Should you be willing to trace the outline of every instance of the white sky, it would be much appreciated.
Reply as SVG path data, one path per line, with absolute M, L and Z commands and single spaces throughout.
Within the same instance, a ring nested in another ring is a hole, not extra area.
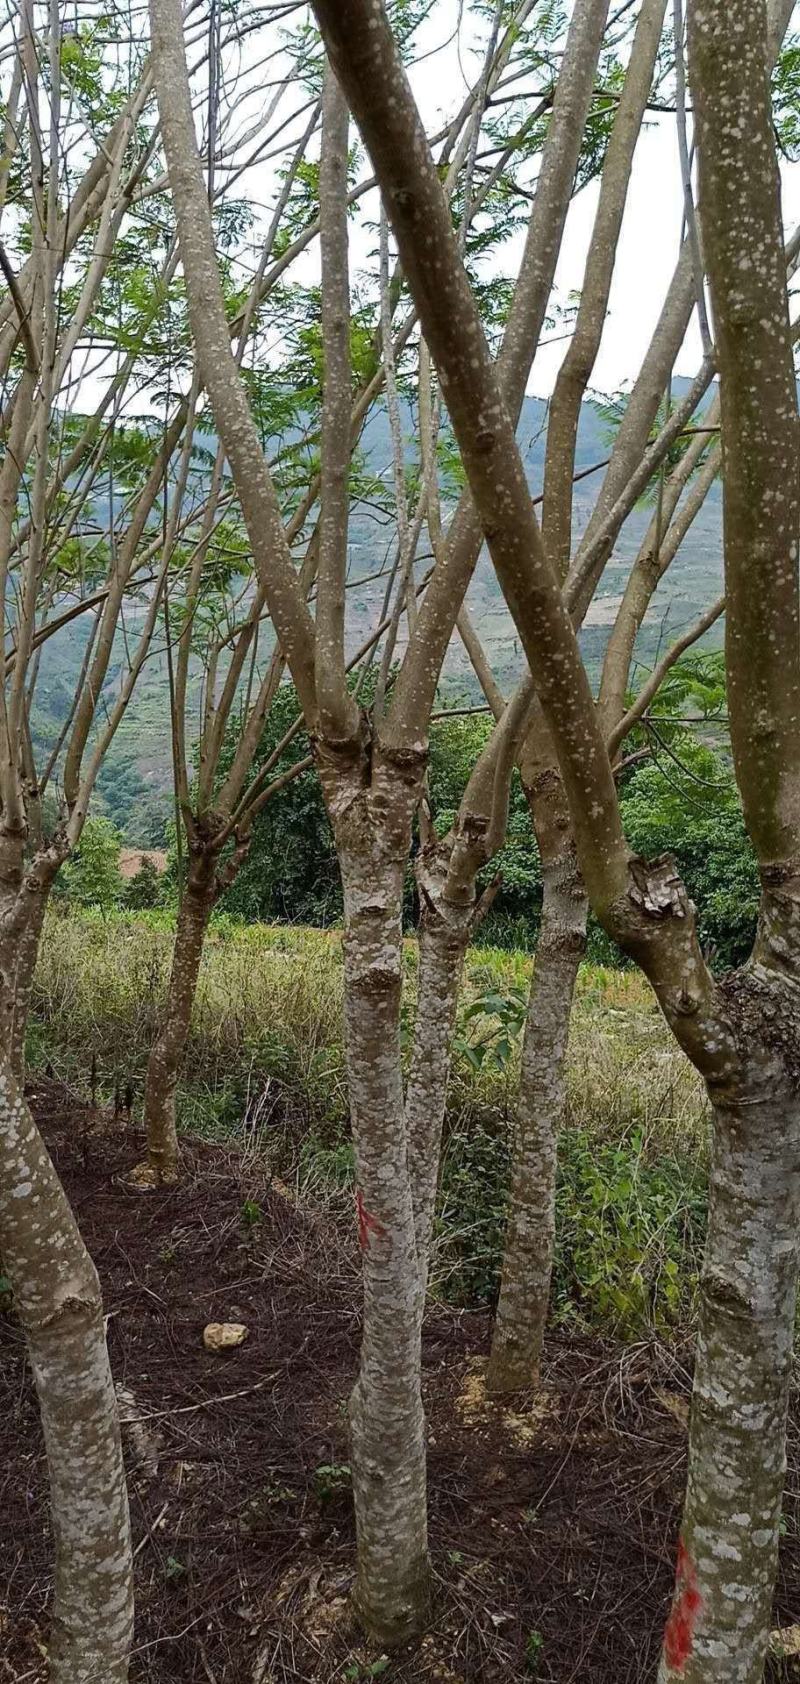
M 649 114 L 637 148 L 603 340 L 591 381 L 592 389 L 610 393 L 635 379 L 677 260 L 683 207 L 674 116 Z M 421 56 L 410 75 L 429 133 L 443 125 L 461 105 L 466 89 L 478 76 L 487 30 L 485 19 L 479 31 L 469 25 L 470 7 L 457 0 L 443 0 L 415 41 Z M 580 290 L 599 189 L 597 182 L 580 192 L 570 208 L 555 280 L 554 301 L 565 306 L 571 294 Z M 377 194 L 369 194 L 352 224 L 351 264 L 356 272 L 376 247 Z M 557 328 L 549 345 L 546 333 L 527 390 L 545 398 L 550 393 L 567 344 Z M 275 165 L 261 164 L 246 172 L 234 189 L 236 196 L 251 193 L 262 208 L 259 220 L 263 228 L 264 208 L 274 202 L 277 191 Z M 241 133 L 248 129 L 249 99 L 257 110 L 267 97 L 258 67 L 249 74 L 245 64 L 232 126 Z M 784 169 L 784 209 L 787 231 L 800 222 L 800 165 Z M 677 363 L 678 374 L 693 375 L 701 359 L 699 333 L 694 321 Z M 503 273 L 516 273 L 525 235 L 519 233 L 500 250 L 497 262 Z M 295 273 L 308 283 L 319 273 L 316 244 L 299 263 Z M 82 388 L 82 396 L 95 390 L 89 360 Z M 452 40 L 461 17 L 464 26 L 459 51 Z M 267 48 L 280 39 L 268 27 L 265 38 Z M 292 92 L 288 89 L 280 115 L 292 106 Z M 278 65 L 270 64 L 270 73 L 280 79 Z M 374 274 L 374 255 L 368 260 Z
M 609 393 L 634 380 L 654 328 L 678 255 L 683 207 L 675 118 L 671 115 L 648 114 L 637 148 L 601 350 L 592 377 L 592 388 Z M 411 80 L 427 122 L 440 111 L 444 121 L 459 104 L 466 90 L 460 64 L 473 79 L 479 64 L 478 54 L 461 51 L 461 65 L 454 47 L 448 45 L 414 70 Z M 555 299 L 563 305 L 581 287 L 586 254 L 591 235 L 600 183 L 592 183 L 572 202 L 555 279 Z M 528 385 L 528 391 L 544 397 L 551 392 L 566 346 L 564 339 L 541 346 Z M 790 232 L 800 219 L 800 165 L 783 169 L 785 225 Z M 677 365 L 678 374 L 694 374 L 701 359 L 700 337 L 695 318 Z M 502 270 L 512 272 L 522 246 L 521 238 L 503 249 Z M 446 38 L 445 6 L 435 13 L 437 39 Z M 450 0 L 454 28 L 459 12 L 458 0 Z M 666 33 L 673 8 L 667 5 Z
M 653 330 L 677 258 L 682 216 L 682 194 L 675 128 L 670 117 L 659 117 L 642 133 L 637 150 L 602 345 L 591 383 L 599 390 L 611 392 L 635 377 Z M 558 297 L 565 297 L 571 288 L 579 288 L 599 189 L 594 183 L 572 204 L 556 275 Z M 529 390 L 543 396 L 550 392 L 565 347 L 555 345 L 541 349 L 535 362 Z M 800 168 L 793 166 L 783 171 L 784 217 L 788 231 L 800 220 Z M 701 360 L 701 344 L 695 316 L 676 369 L 679 374 L 693 375 Z

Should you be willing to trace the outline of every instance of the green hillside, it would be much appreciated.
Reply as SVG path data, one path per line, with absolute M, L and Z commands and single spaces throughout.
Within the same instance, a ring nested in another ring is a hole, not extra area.
M 114 819 L 131 845 L 159 845 L 171 815 L 171 756 L 166 655 L 157 646 L 146 664 L 133 699 L 102 770 L 98 786 L 98 808 Z M 694 618 L 718 592 L 721 575 L 721 496 L 716 484 L 651 607 L 637 650 L 643 664 L 651 664 L 662 641 Z M 362 505 L 352 517 L 350 574 L 354 587 L 348 594 L 348 643 L 353 652 L 380 621 L 386 578 L 374 578 L 391 558 L 392 524 Z M 85 648 L 88 627 L 79 619 L 45 645 L 33 727 L 39 744 L 52 743 L 69 705 Z M 467 600 L 498 677 L 507 688 L 521 672 L 521 651 L 486 550 L 483 550 Z M 630 560 L 635 555 L 652 515 L 652 500 L 637 508 L 626 523 L 582 633 L 582 647 L 592 678 L 596 677 Z M 542 490 L 548 405 L 537 397 L 526 398 L 519 430 L 529 479 L 534 496 Z M 577 472 L 606 459 L 612 433 L 595 404 L 583 403 L 576 459 Z M 387 419 L 383 409 L 373 413 L 363 434 L 364 459 L 372 473 L 388 475 L 391 460 Z M 454 639 L 444 668 L 442 691 L 474 701 L 480 699 L 472 670 L 459 640 Z M 574 530 L 577 537 L 586 525 L 602 479 L 600 470 L 577 483 L 574 501 Z M 109 673 L 110 694 L 125 670 L 124 640 L 119 635 L 117 668 Z M 409 406 L 405 413 L 409 460 L 415 459 L 414 417 Z M 131 609 L 126 630 L 130 639 L 143 609 Z M 194 704 L 199 704 L 200 677 L 196 675 Z M 355 589 L 358 579 L 370 581 Z

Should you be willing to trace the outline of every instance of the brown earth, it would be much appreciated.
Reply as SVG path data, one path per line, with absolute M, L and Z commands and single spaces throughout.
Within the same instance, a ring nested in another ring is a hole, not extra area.
M 158 875 L 162 875 L 166 872 L 168 864 L 168 854 L 162 850 L 126 848 L 122 848 L 119 855 L 118 868 L 120 875 L 127 881 L 137 876 L 146 860 L 153 865 Z
M 481 1377 L 489 1330 L 486 1316 L 432 1307 L 425 1330 L 425 1390 L 430 1438 L 430 1530 L 435 1592 L 430 1631 L 421 1644 L 385 1660 L 365 1647 L 348 1613 L 354 1535 L 346 1467 L 345 1403 L 359 1343 L 358 1255 L 352 1225 L 298 1204 L 253 1161 L 205 1144 L 189 1149 L 189 1180 L 179 1188 L 144 1195 L 126 1188 L 124 1175 L 142 1154 L 141 1138 L 41 1081 L 30 1096 L 103 1281 L 111 1357 L 124 1420 L 136 1554 L 138 1609 L 132 1677 L 136 1684 L 314 1684 L 377 1677 L 413 1684 L 633 1684 L 653 1679 L 669 1595 L 684 1468 L 690 1352 L 652 1342 L 625 1346 L 556 1334 L 548 1344 L 541 1392 L 509 1412 L 486 1404 Z M 46 1472 L 36 1407 L 13 1309 L 0 1312 L 0 1680 L 39 1684 L 46 1636 L 50 1557 Z M 800 1616 L 800 1408 L 794 1400 L 777 1624 L 790 1627 Z M 207 1322 L 246 1323 L 249 1335 L 240 1347 L 215 1355 L 202 1345 Z

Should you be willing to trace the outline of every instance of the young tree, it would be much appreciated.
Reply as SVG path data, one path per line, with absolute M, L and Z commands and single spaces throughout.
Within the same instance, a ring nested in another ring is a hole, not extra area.
M 4 630 L 0 770 L 0 1247 L 30 1354 L 45 1432 L 56 1557 L 49 1674 L 60 1684 L 126 1680 L 132 1632 L 133 1570 L 123 1464 L 98 1281 L 49 1158 L 20 1092 L 28 998 L 46 901 L 57 872 L 81 836 L 97 775 L 149 653 L 179 521 L 189 457 L 185 447 L 169 477 L 188 411 L 184 405 L 162 437 L 123 426 L 122 403 L 155 313 L 152 297 L 131 317 L 115 263 L 121 231 L 148 168 L 153 136 L 140 122 L 150 93 L 150 75 L 135 50 L 120 59 L 133 68 L 132 87 L 107 85 L 79 31 L 67 52 L 56 6 L 40 31 L 31 5 L 24 4 L 4 64 L 12 64 L 8 141 L 0 169 L 0 202 L 12 226 L 0 245 L 0 261 L 7 290 L 0 306 L 3 456 L 0 465 L 0 596 Z M 85 615 L 90 627 L 62 722 L 49 742 L 36 730 L 37 683 L 47 642 Z M 93 414 L 73 414 L 84 359 L 103 341 L 103 315 L 110 291 L 128 330 L 127 347 Z M 88 535 L 102 467 L 108 470 L 108 542 L 94 545 Z M 127 598 L 140 592 L 139 623 L 120 661 L 113 658 Z M 48 835 L 42 805 L 58 769 L 62 795 L 55 827 Z
M 80 843 L 72 859 L 67 862 L 62 877 L 66 894 L 78 905 L 98 908 L 106 913 L 119 903 L 121 891 L 119 864 L 121 844 L 119 834 L 107 819 L 88 820 L 83 830 Z
M 357 1153 L 359 1235 L 364 1255 L 365 1316 L 361 1368 L 351 1405 L 352 1460 L 359 1543 L 356 1599 L 367 1627 L 383 1642 L 400 1641 L 421 1627 L 428 1601 L 424 1436 L 420 1381 L 422 1277 L 419 1267 L 400 1053 L 401 918 L 403 877 L 424 776 L 428 722 L 442 660 L 480 548 L 480 525 L 470 499 L 464 498 L 440 564 L 434 568 L 390 701 L 369 720 L 344 686 L 342 594 L 346 529 L 338 433 L 326 424 L 323 513 L 326 548 L 313 623 L 290 557 L 274 489 L 230 350 L 205 190 L 196 147 L 179 8 L 174 0 L 151 0 L 153 52 L 164 142 L 199 364 L 242 507 L 260 583 L 309 728 L 337 847 L 344 891 L 346 1024 L 351 1104 Z M 518 412 L 544 316 L 572 187 L 608 7 L 596 0 L 582 0 L 574 9 L 520 273 L 498 363 L 508 398 Z M 336 376 L 325 397 L 330 411 L 343 415 L 343 318 L 348 313 L 343 266 L 341 185 L 332 169 L 321 208 L 331 239 L 326 338 Z M 518 37 L 515 19 L 498 41 L 499 55 Z M 481 102 L 467 108 L 467 120 L 481 123 Z
M 460 973 L 471 930 L 477 871 L 503 842 L 503 826 L 486 815 L 480 798 L 492 765 L 498 772 L 498 792 L 505 790 L 510 721 L 516 709 L 514 757 L 520 764 L 542 858 L 544 890 L 542 925 L 523 1049 L 523 1073 L 515 1138 L 516 1158 L 507 1261 L 488 1378 L 493 1391 L 516 1390 L 530 1383 L 536 1370 L 546 1316 L 553 1249 L 556 1139 L 564 1101 L 564 1068 L 570 1009 L 578 965 L 585 947 L 586 899 L 569 830 L 568 813 L 538 710 L 532 709 L 529 680 L 524 678 L 509 709 L 505 708 L 465 609 L 458 626 L 499 724 L 462 803 L 457 832 L 436 848 L 437 870 L 424 876 L 429 849 L 422 852 L 418 870 L 422 908 L 417 1036 L 407 1102 L 409 1112 L 426 1120 L 426 1144 L 438 1141 L 442 1126 Z M 574 336 L 551 408 L 544 502 L 562 575 L 568 561 L 578 408 L 600 342 L 635 145 L 650 93 L 665 8 L 658 0 L 640 12 L 624 84 L 603 163 L 597 214 Z M 439 1148 L 427 1151 L 427 1175 L 435 1183 Z M 466 833 L 482 846 L 463 849 Z M 555 529 L 566 527 L 565 537 L 556 542 Z M 563 434 L 555 455 L 552 441 Z
M 690 1439 L 690 1471 L 674 1605 L 665 1636 L 660 1679 L 758 1684 L 766 1655 L 783 1480 L 785 1427 L 796 1292 L 798 1065 L 794 1031 L 797 1003 L 797 803 L 800 760 L 798 641 L 798 425 L 763 0 L 735 0 L 722 11 L 699 0 L 690 9 L 690 62 L 697 109 L 704 227 L 720 367 L 725 481 L 725 549 L 729 691 L 735 763 L 750 834 L 762 865 L 763 897 L 752 962 L 722 982 L 713 981 L 696 940 L 692 910 L 670 860 L 640 861 L 627 851 L 608 757 L 556 573 L 545 557 L 521 462 L 423 131 L 384 11 L 369 0 L 315 0 L 315 11 L 382 184 L 410 288 L 436 365 L 498 576 L 519 629 L 559 759 L 586 888 L 603 925 L 644 968 L 678 1041 L 705 1079 L 715 1122 L 711 1204 Z
M 553 1257 L 557 1134 L 565 1103 L 566 1045 L 577 970 L 585 939 L 586 905 L 557 763 L 536 719 L 521 762 L 543 860 L 545 890 L 541 928 L 522 1053 L 522 1075 L 507 1237 L 487 1381 L 495 1393 L 514 1392 L 535 1378 L 544 1335 Z M 679 657 L 709 630 L 725 608 L 722 596 L 668 649 L 629 710 L 626 700 L 636 637 L 656 589 L 671 566 L 720 469 L 720 452 L 708 446 L 718 422 L 719 406 L 716 398 L 670 473 L 660 468 L 656 511 L 625 588 L 605 654 L 597 712 L 612 760 Z M 666 340 L 663 316 L 629 402 L 643 426 L 649 401 L 653 415 L 653 351 Z M 568 402 L 576 361 L 570 350 L 564 365 L 571 377 L 557 385 L 550 425 L 573 464 L 575 440 L 562 437 L 560 416 L 565 394 Z M 773 13 L 769 52 L 773 60 L 786 18 L 784 7 Z M 567 593 L 579 624 L 589 605 L 589 590 Z M 714 361 L 712 348 L 691 391 L 694 402 Z M 600 341 L 580 333 L 580 311 L 577 332 L 585 356 L 595 355 Z M 547 535 L 551 508 L 546 467 L 542 534 Z M 551 467 L 550 483 L 559 502 L 563 467 Z M 558 458 L 548 430 L 548 461 L 555 465 Z M 786 249 L 790 268 L 795 261 L 796 235 Z M 582 294 L 597 306 L 596 289 L 589 284 Z M 610 278 L 604 246 L 599 251 L 601 270 Z M 595 238 L 587 262 L 587 277 L 592 273 Z M 616 474 L 616 447 L 607 474 Z M 563 531 L 563 517 L 554 516 L 555 529 Z

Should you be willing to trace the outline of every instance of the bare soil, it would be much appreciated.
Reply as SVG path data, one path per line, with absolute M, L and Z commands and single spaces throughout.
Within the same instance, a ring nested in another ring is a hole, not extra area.
M 355 1225 L 298 1203 L 258 1163 L 225 1149 L 200 1144 L 187 1149 L 188 1179 L 178 1188 L 142 1194 L 126 1185 L 126 1174 L 142 1155 L 142 1139 L 49 1083 L 37 1082 L 30 1097 L 102 1278 L 113 1368 L 122 1407 L 136 1553 L 138 1603 L 134 1684 L 322 1684 L 380 1676 L 413 1684 L 632 1684 L 653 1679 L 669 1597 L 684 1475 L 691 1350 L 650 1341 L 625 1346 L 557 1333 L 549 1340 L 539 1394 L 505 1411 L 486 1402 L 482 1376 L 489 1335 L 487 1316 L 431 1307 L 425 1334 L 425 1393 L 430 1439 L 430 1527 L 435 1599 L 429 1632 L 419 1645 L 384 1659 L 364 1644 L 349 1612 L 354 1540 L 348 1477 L 345 1407 L 359 1346 L 359 1267 Z M 0 1681 L 43 1679 L 51 1553 L 45 1461 L 34 1395 L 13 1308 L 0 1312 Z M 796 1398 L 791 1418 L 785 1529 L 775 1623 L 787 1627 L 800 1620 L 800 1406 Z M 211 1321 L 246 1323 L 249 1335 L 241 1347 L 216 1355 L 203 1348 L 203 1328 Z

